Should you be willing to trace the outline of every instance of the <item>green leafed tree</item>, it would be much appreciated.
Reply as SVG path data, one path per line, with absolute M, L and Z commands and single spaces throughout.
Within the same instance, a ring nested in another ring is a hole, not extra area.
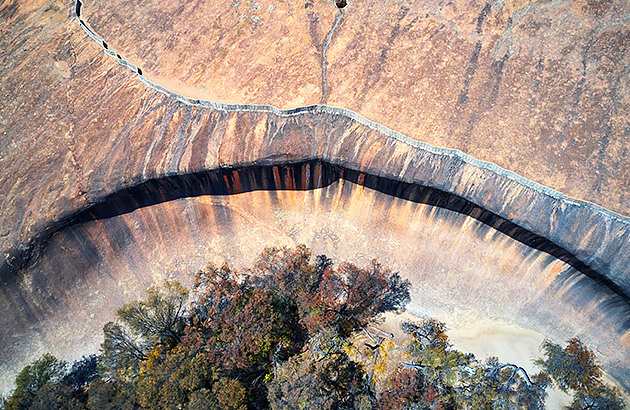
M 626 409 L 625 402 L 622 397 L 619 389 L 607 386 L 599 386 L 589 393 L 579 391 L 574 394 L 572 403 L 568 408 L 568 410 L 621 410 Z
M 138 402 L 142 408 L 147 408 L 169 410 L 175 410 L 180 409 L 182 405 L 190 401 L 190 397 L 193 392 L 211 386 L 215 378 L 213 366 L 203 353 L 193 351 L 183 345 L 179 345 L 168 351 L 162 346 L 158 344 L 150 352 L 147 359 L 141 364 L 136 383 L 136 394 Z
M 18 410 L 29 409 L 39 391 L 48 383 L 53 383 L 61 380 L 65 373 L 67 363 L 59 360 L 47 353 L 22 369 L 15 379 L 15 389 L 5 405 L 5 410 Z
M 225 377 L 214 382 L 211 388 L 202 388 L 191 393 L 190 398 L 185 408 L 187 410 L 247 410 L 247 389 L 237 380 Z
M 147 355 L 152 346 L 158 343 L 169 348 L 175 346 L 180 340 L 186 324 L 185 305 L 188 294 L 187 290 L 177 282 L 167 281 L 162 288 L 152 287 L 147 291 L 147 299 L 134 301 L 121 307 L 117 313 L 117 322 L 109 322 L 104 327 L 104 339 L 100 364 L 105 374 L 111 377 L 121 379 L 127 379 L 138 371 L 140 361 L 147 359 Z
M 546 398 L 549 380 L 545 373 L 539 373 L 531 378 L 523 368 L 513 364 L 505 364 L 499 363 L 498 359 L 491 357 L 484 363 L 479 363 L 471 360 L 471 364 L 464 369 L 460 383 L 455 389 L 455 396 L 459 407 L 467 409 L 512 409 L 541 410 L 545 408 L 544 402 Z
M 58 382 L 48 382 L 37 392 L 29 409 L 32 410 L 47 410 L 51 409 L 60 410 L 83 410 L 85 398 L 83 393 L 74 389 L 71 384 L 61 381 Z
M 312 409 L 317 410 L 340 409 L 372 409 L 373 405 L 371 400 L 366 376 L 358 363 L 353 362 L 342 349 L 341 345 L 335 340 L 334 332 L 327 331 L 320 337 L 314 338 L 322 341 L 316 347 L 279 364 L 268 378 L 267 385 L 270 408 L 275 410 L 286 409 Z
M 136 398 L 135 384 L 132 382 L 127 382 L 117 381 L 113 379 L 96 378 L 90 384 L 87 404 L 86 408 L 89 410 L 135 410 L 139 408 Z

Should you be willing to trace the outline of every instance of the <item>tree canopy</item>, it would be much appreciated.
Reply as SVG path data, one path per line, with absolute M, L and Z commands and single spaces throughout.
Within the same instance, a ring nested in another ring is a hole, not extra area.
M 70 366 L 47 353 L 23 369 L 16 378 L 16 388 L 2 406 L 6 409 L 186 409 L 456 409 L 543 409 L 550 383 L 575 394 L 571 409 L 620 409 L 624 406 L 620 391 L 601 382 L 602 372 L 593 353 L 578 338 L 569 340 L 566 348 L 546 340 L 542 347 L 544 356 L 537 361 L 542 371 L 531 376 L 517 364 L 502 363 L 494 357 L 482 362 L 451 347 L 445 323 L 427 317 L 401 324 L 407 341 L 398 347 L 389 334 L 378 327 L 384 312 L 401 312 L 409 300 L 410 282 L 373 260 L 366 268 L 343 262 L 336 266 L 325 254 L 314 257 L 306 246 L 293 248 L 266 248 L 249 271 L 237 272 L 227 265 L 210 266 L 196 273 L 194 287 L 189 291 L 173 280 L 148 290 L 146 298 L 128 303 L 117 311 L 117 320 L 104 325 L 104 340 L 98 355 L 85 356 Z

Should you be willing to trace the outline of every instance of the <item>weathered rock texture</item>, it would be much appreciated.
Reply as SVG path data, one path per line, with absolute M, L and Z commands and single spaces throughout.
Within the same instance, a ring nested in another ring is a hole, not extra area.
M 443 0 L 413 1 L 354 0 L 343 10 L 345 17 L 333 34 L 327 53 L 328 104 L 350 109 L 365 117 L 414 138 L 437 146 L 459 149 L 476 158 L 489 161 L 573 197 L 589 200 L 621 213 L 630 214 L 630 151 L 627 142 L 630 137 L 630 5 L 626 0 L 527 1 Z M 115 50 L 139 66 L 147 77 L 189 97 L 234 103 L 269 104 L 287 109 L 320 102 L 323 93 L 320 63 L 326 32 L 331 29 L 337 10 L 332 1 L 318 0 L 295 1 L 285 0 L 202 2 L 175 0 L 166 5 L 158 1 L 143 2 L 142 7 L 130 2 L 93 0 L 85 3 L 85 21 Z
M 316 106 L 283 111 L 270 107 L 209 104 L 166 93 L 147 77 L 179 91 L 172 74 L 178 59 L 154 64 L 167 70 L 152 77 L 145 67 L 147 45 L 129 51 L 144 74 L 117 64 L 115 41 L 122 47 L 135 47 L 133 30 L 107 41 L 108 56 L 100 43 L 88 37 L 75 18 L 75 5 L 37 2 L 20 4 L 5 0 L 1 7 L 2 89 L 0 157 L 2 203 L 0 245 L 6 257 L 0 269 L 2 317 L 2 372 L 10 373 L 43 349 L 77 353 L 76 343 L 94 348 L 100 337 L 99 329 L 118 304 L 136 297 L 174 268 L 183 280 L 206 259 L 249 260 L 268 242 L 305 242 L 319 251 L 360 261 L 375 255 L 413 280 L 418 297 L 413 300 L 417 309 L 428 306 L 421 292 L 438 306 L 459 305 L 566 338 L 578 333 L 603 351 L 606 368 L 622 382 L 629 379 L 628 295 L 630 291 L 630 222 L 624 217 L 589 203 L 574 200 L 489 163 L 411 139 L 344 109 Z M 328 103 L 348 106 L 397 130 L 431 129 L 420 118 L 443 118 L 448 127 L 435 129 L 453 136 L 450 145 L 475 154 L 486 152 L 489 128 L 475 125 L 490 120 L 502 142 L 487 158 L 573 195 L 628 212 L 622 191 L 628 184 L 628 158 L 623 140 L 627 119 L 624 41 L 610 41 L 610 69 L 618 82 L 585 73 L 579 98 L 589 96 L 595 81 L 603 91 L 574 106 L 553 93 L 568 93 L 572 83 L 549 78 L 553 72 L 562 77 L 567 64 L 561 59 L 554 72 L 545 58 L 537 91 L 528 91 L 544 101 L 540 126 L 523 141 L 522 128 L 532 117 L 511 112 L 524 97 L 507 85 L 509 59 L 502 64 L 493 107 L 481 115 L 484 85 L 490 80 L 479 73 L 499 44 L 485 25 L 500 26 L 491 6 L 468 23 L 468 10 L 425 15 L 424 19 L 447 18 L 462 23 L 420 32 L 425 40 L 457 33 L 434 46 L 453 62 L 446 67 L 463 70 L 464 79 L 439 82 L 433 90 L 456 93 L 454 106 L 397 82 L 417 70 L 400 59 L 401 74 L 384 75 L 356 68 L 346 72 L 347 86 L 361 91 L 354 96 L 340 85 L 340 57 L 356 47 L 347 31 L 360 26 L 351 13 L 372 13 L 362 21 L 374 33 L 414 33 L 412 22 L 391 30 L 418 10 L 397 14 L 398 3 L 377 3 L 363 9 L 351 3 L 333 34 L 327 54 Z M 322 97 L 313 69 L 321 74 L 321 59 L 296 55 L 305 74 L 288 83 L 287 58 L 270 70 L 261 35 L 241 40 L 249 51 L 234 59 L 196 54 L 221 33 L 198 33 L 199 47 L 187 51 L 198 66 L 230 62 L 216 70 L 226 79 L 220 100 L 231 101 L 232 94 L 251 102 L 317 103 Z M 312 57 L 333 24 L 335 9 L 327 3 L 310 2 L 302 9 L 285 8 L 286 18 L 308 23 L 312 43 L 305 43 L 298 23 L 285 26 L 301 34 L 285 33 L 292 46 L 273 43 L 274 50 L 294 50 L 297 43 Z M 573 145 L 560 126 L 558 132 L 573 155 L 553 156 L 541 138 L 555 138 L 545 127 L 556 127 L 555 117 L 573 112 L 570 122 L 592 117 L 593 133 L 576 127 L 580 140 L 590 147 L 609 141 L 599 156 Z M 598 18 L 589 18 L 593 5 L 566 10 L 569 19 L 601 29 L 620 26 L 623 6 L 601 2 Z M 154 27 L 138 24 L 147 39 L 166 35 L 195 10 L 183 7 L 161 14 Z M 301 168 L 310 159 L 357 177 L 338 184 L 337 177 L 321 182 Z M 409 200 L 411 194 L 426 187 L 454 195 L 434 206 Z M 213 175 L 225 178 L 225 190 L 199 192 L 210 196 L 185 199 Z M 101 35 L 97 14 L 104 11 L 94 3 L 85 8 L 80 16 Z M 237 169 L 264 165 L 269 178 L 240 179 Z M 226 197 L 216 195 L 243 191 L 243 186 L 258 189 L 312 189 L 305 192 L 255 192 Z M 563 26 L 549 30 L 559 45 L 576 46 Z M 261 69 L 248 71 L 249 88 L 239 88 L 237 72 L 250 64 Z M 299 163 L 301 179 L 274 168 L 274 164 Z M 558 5 L 534 3 L 514 15 L 534 9 L 553 12 Z M 379 67 L 386 67 L 397 43 L 394 36 Z M 456 62 L 465 51 L 478 54 L 468 65 Z M 561 172 L 565 166 L 574 176 L 565 188 Z M 358 55 L 348 58 L 346 66 L 366 64 Z M 435 79 L 448 72 L 443 68 L 423 74 Z M 435 137 L 409 132 L 414 138 L 435 142 Z M 450 115 L 439 109 L 442 103 L 454 110 Z M 95 221 L 89 221 L 84 210 L 94 211 Z M 403 191 L 381 188 L 390 182 Z M 249 17 L 248 27 L 259 30 L 256 22 Z M 490 214 L 493 227 L 481 223 Z M 600 118 L 610 114 L 610 127 Z M 169 53 L 185 47 L 178 42 Z M 279 76 L 269 88 L 269 76 Z M 449 206 L 464 200 L 466 207 Z M 601 164 L 599 175 L 590 169 Z M 513 156 L 523 155 L 523 166 Z M 551 171 L 550 182 L 541 177 Z M 527 84 L 531 76 L 518 77 Z
M 12 331 L 1 337 L 3 372 L 14 372 L 23 361 L 51 349 L 63 357 L 75 358 L 85 351 L 96 350 L 102 338 L 101 327 L 121 304 L 142 296 L 146 288 L 169 277 L 190 284 L 193 272 L 209 263 L 229 262 L 241 269 L 249 265 L 264 246 L 308 243 L 316 254 L 324 253 L 337 260 L 350 260 L 364 266 L 374 256 L 412 281 L 414 291 L 410 311 L 452 318 L 459 311 L 476 312 L 533 329 L 559 342 L 578 334 L 597 351 L 607 370 L 621 381 L 627 380 L 630 343 L 628 336 L 630 305 L 601 282 L 591 279 L 567 263 L 524 244 L 478 220 L 493 221 L 481 209 L 472 207 L 464 214 L 447 209 L 458 204 L 456 199 L 436 192 L 358 174 L 330 183 L 331 169 L 323 170 L 315 161 L 295 166 L 258 168 L 237 172 L 221 171 L 151 184 L 110 199 L 108 207 L 92 210 L 96 220 L 70 226 L 57 234 L 38 260 L 7 283 L 0 308 L 15 314 L 0 316 L 0 325 Z M 215 195 L 189 196 L 131 210 L 148 197 L 158 198 L 178 191 L 196 195 L 203 186 L 212 187 Z M 267 190 L 228 195 L 224 193 L 264 186 Z M 320 184 L 326 187 L 302 191 L 295 190 Z M 542 238 L 530 238 L 544 248 L 545 242 Z M 507 232 L 518 237 L 518 229 L 514 227 Z M 121 215 L 103 218 L 105 212 Z M 507 222 L 494 220 L 497 227 Z

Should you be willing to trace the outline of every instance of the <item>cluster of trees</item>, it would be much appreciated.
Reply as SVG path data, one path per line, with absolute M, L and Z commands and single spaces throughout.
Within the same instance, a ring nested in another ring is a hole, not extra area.
M 538 363 L 544 371 L 532 376 L 517 365 L 500 363 L 495 358 L 482 363 L 450 347 L 444 323 L 429 319 L 402 325 L 408 340 L 404 346 L 393 345 L 390 335 L 375 327 L 384 312 L 400 312 L 409 300 L 409 282 L 375 262 L 363 269 L 345 262 L 336 267 L 328 257 L 321 255 L 313 259 L 309 249 L 303 246 L 292 249 L 267 248 L 247 273 L 236 272 L 226 265 L 198 271 L 191 293 L 176 282 L 166 282 L 162 288 L 150 288 L 146 299 L 129 303 L 117 311 L 117 321 L 105 325 L 101 354 L 84 357 L 70 366 L 47 353 L 23 369 L 17 377 L 14 393 L 1 405 L 5 409 L 239 409 L 443 409 L 462 408 L 543 409 L 548 386 L 553 382 L 561 389 L 575 392 L 572 408 L 623 409 L 620 392 L 603 384 L 593 353 L 575 338 L 565 348 L 547 341 L 543 346 L 544 356 Z

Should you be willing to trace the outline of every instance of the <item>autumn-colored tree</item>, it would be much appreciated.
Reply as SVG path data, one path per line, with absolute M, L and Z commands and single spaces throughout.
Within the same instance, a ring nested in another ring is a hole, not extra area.
M 587 347 L 576 337 L 568 341 L 567 345 L 564 349 L 559 345 L 547 340 L 543 342 L 542 349 L 546 359 L 538 359 L 537 364 L 541 366 L 551 377 L 556 385 L 563 391 L 573 390 L 590 394 L 592 392 L 603 384 L 600 379 L 602 374 L 601 369 L 595 362 L 595 353 Z
M 315 264 L 311 263 L 311 251 L 302 245 L 294 249 L 282 248 L 265 248 L 251 272 L 249 280 L 253 286 L 265 288 L 284 298 L 292 298 L 297 302 L 300 319 L 300 323 L 312 332 L 334 324 L 347 335 L 357 327 L 363 327 L 381 313 L 399 310 L 408 303 L 410 283 L 384 267 L 374 260 L 367 268 L 360 268 L 350 263 L 343 263 L 335 270 L 332 261 L 323 255 L 317 256 Z
M 398 360 L 392 358 L 390 354 L 392 353 L 400 355 L 400 349 L 392 342 L 393 335 L 382 330 L 374 326 L 369 325 L 354 333 L 347 341 L 344 350 L 352 360 L 360 364 L 366 375 L 367 381 L 374 392 L 379 391 L 395 369 Z M 377 395 L 373 394 L 374 402 Z
M 433 390 L 429 391 L 430 387 L 425 385 L 422 374 L 415 369 L 407 368 L 399 368 L 392 373 L 388 379 L 386 384 L 378 397 L 378 406 L 379 410 L 398 410 L 408 408 L 415 404 L 433 404 L 437 396 Z
M 340 306 L 339 298 L 343 293 L 345 284 L 337 272 L 328 261 L 322 261 L 325 263 L 316 268 L 317 275 L 317 279 L 310 288 L 302 293 L 297 297 L 298 307 L 300 318 L 300 324 L 306 328 L 309 333 L 315 334 L 321 329 L 333 326 L 337 326 L 340 318 L 339 310 Z
M 316 285 L 320 279 L 320 271 L 310 262 L 311 258 L 311 253 L 310 249 L 303 245 L 299 245 L 295 249 L 270 247 L 264 249 L 250 272 L 250 279 L 253 286 L 260 288 L 264 288 L 277 294 L 283 295 L 287 297 L 297 298 L 304 293 L 316 289 Z
M 259 373 L 261 369 L 268 369 L 274 360 L 287 357 L 300 349 L 303 339 L 302 330 L 298 323 L 296 302 L 286 297 L 279 297 L 276 293 L 264 288 L 257 288 L 246 275 L 239 281 L 236 274 L 226 267 L 218 268 L 210 267 L 204 271 L 198 273 L 195 290 L 195 305 L 192 310 L 191 321 L 184 343 L 194 348 L 202 349 L 211 361 L 220 363 L 227 369 L 251 370 Z
M 564 348 L 547 340 L 542 346 L 546 357 L 538 362 L 549 375 L 543 372 L 530 376 L 522 367 L 492 358 L 482 363 L 450 346 L 444 323 L 430 318 L 401 324 L 408 341 L 404 347 L 394 345 L 391 335 L 378 328 L 383 312 L 398 312 L 408 302 L 410 283 L 374 261 L 363 269 L 347 262 L 336 266 L 323 254 L 313 260 L 310 249 L 302 246 L 295 248 L 266 248 L 251 269 L 240 273 L 227 266 L 209 267 L 197 273 L 190 304 L 187 309 L 188 291 L 175 281 L 148 290 L 147 298 L 124 305 L 117 313 L 117 321 L 105 325 L 101 355 L 81 358 L 66 372 L 66 364 L 47 354 L 23 369 L 16 379 L 16 389 L 1 407 L 8 409 L 80 409 L 97 410 L 180 409 L 186 410 L 304 409 L 513 409 L 542 410 L 551 378 L 562 389 L 576 392 L 570 409 L 621 409 L 624 405 L 619 391 L 604 384 L 593 352 L 575 338 Z
M 365 326 L 380 314 L 389 311 L 396 311 L 406 305 L 410 299 L 409 292 L 410 283 L 401 279 L 398 274 L 393 274 L 390 270 L 385 268 L 374 259 L 369 267 L 361 269 L 352 264 L 342 263 L 338 270 L 342 281 L 343 291 L 338 297 L 339 304 L 338 313 L 352 326 L 342 327 L 342 331 L 351 331 Z
M 374 260 L 368 268 L 359 268 L 353 264 L 343 263 L 335 270 L 328 264 L 316 269 L 317 275 L 316 287 L 311 287 L 311 291 L 300 295 L 299 300 L 300 320 L 308 330 L 312 332 L 327 326 L 335 326 L 342 335 L 349 336 L 353 331 L 363 328 L 370 322 L 378 319 L 379 314 L 390 311 L 396 311 L 404 306 L 409 300 L 409 282 L 403 279 L 397 274 L 385 269 Z

